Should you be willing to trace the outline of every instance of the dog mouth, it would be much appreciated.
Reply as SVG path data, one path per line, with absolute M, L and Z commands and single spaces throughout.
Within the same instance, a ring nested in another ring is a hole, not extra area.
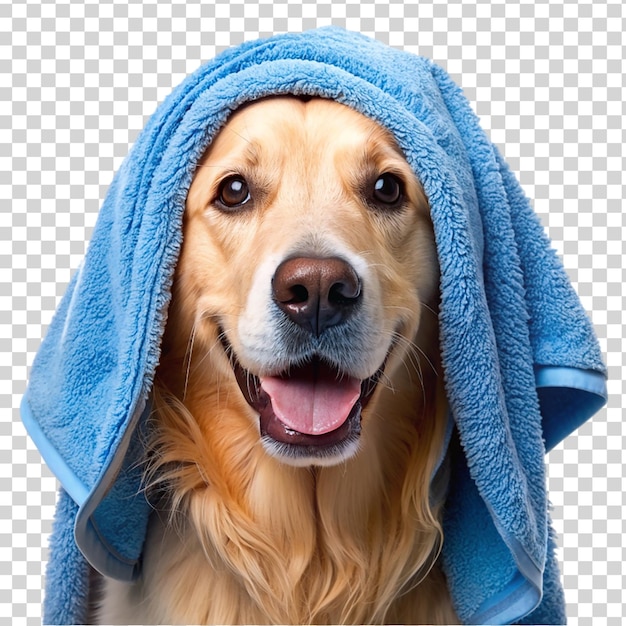
M 377 371 L 367 379 L 361 380 L 341 371 L 335 366 L 317 355 L 301 364 L 295 364 L 279 374 L 259 377 L 243 367 L 225 338 L 224 333 L 220 333 L 225 351 L 228 356 L 239 387 L 246 401 L 259 416 L 260 435 L 264 445 L 272 454 L 296 463 L 309 459 L 312 463 L 347 456 L 356 450 L 361 429 L 361 413 L 371 399 L 384 370 L 386 359 Z

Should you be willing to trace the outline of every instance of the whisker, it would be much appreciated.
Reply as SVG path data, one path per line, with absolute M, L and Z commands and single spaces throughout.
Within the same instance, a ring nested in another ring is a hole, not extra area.
M 380 376 L 379 381 L 378 379 L 378 384 L 389 390 L 393 393 L 395 393 L 395 388 L 392 379 L 383 371 Z
M 438 377 L 439 372 L 431 360 L 421 347 L 416 343 L 414 341 L 410 340 L 396 332 L 393 335 L 395 340 L 402 342 L 405 345 L 411 350 L 416 351 L 424 358 L 431 368 L 434 374 Z
M 227 166 L 223 164 L 219 163 L 199 163 L 196 168 L 214 168 L 227 169 Z
M 195 341 L 197 326 L 199 319 L 194 322 L 190 335 L 185 354 L 184 361 L 183 361 L 186 365 L 185 378 L 183 392 L 183 402 L 186 398 L 189 380 L 193 353 L 193 349 Z
M 230 132 L 234 134 L 240 138 L 244 141 L 249 144 L 251 143 L 250 139 L 249 139 L 242 134 L 238 132 L 233 128 L 229 125 L 228 124 L 225 128 Z M 248 131 L 248 127 L 246 123 L 246 131 Z
M 407 349 L 405 359 L 403 359 L 403 365 L 409 376 L 411 379 L 414 372 L 416 374 L 422 391 L 422 397 L 425 404 L 426 392 L 421 362 L 417 353 L 419 348 L 415 343 L 407 339 L 398 333 L 394 333 L 394 339 L 400 344 L 404 344 Z
M 432 370 L 436 377 L 440 374 L 439 373 L 436 367 L 428 356 L 424 351 L 422 348 L 421 348 L 416 344 L 414 344 L 414 348 L 421 354 L 428 364 Z
M 390 305 L 386 304 L 383 308 L 386 310 L 393 310 L 402 311 L 407 313 L 411 315 L 414 314 L 414 310 L 409 307 L 396 305 Z M 420 302 L 420 307 L 423 309 L 436 316 L 439 315 L 437 311 L 429 305 L 424 302 Z
M 422 308 L 436 316 L 438 315 L 438 312 L 430 306 L 424 302 L 421 303 Z
M 426 403 L 426 396 L 425 379 L 422 365 L 424 361 L 429 365 L 436 378 L 440 377 L 440 372 L 432 361 L 419 345 L 396 332 L 394 335 L 394 339 L 399 345 L 403 345 L 407 351 L 403 364 L 410 377 L 414 371 L 417 376 L 422 390 L 422 395 L 424 403 Z
M 253 375 L 247 370 L 246 371 L 246 385 L 248 393 L 251 398 L 255 398 L 255 388 Z
M 198 362 L 197 361 L 196 368 L 203 364 L 206 359 L 210 357 L 215 349 L 220 345 L 218 341 L 213 344 L 206 352 Z M 201 315 L 198 320 L 199 321 L 205 317 L 205 315 L 208 315 L 208 311 L 204 311 Z M 221 339 L 218 335 L 218 340 Z

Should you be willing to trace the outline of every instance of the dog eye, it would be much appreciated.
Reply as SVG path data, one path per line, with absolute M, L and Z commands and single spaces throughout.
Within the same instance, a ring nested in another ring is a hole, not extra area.
M 224 179 L 220 184 L 218 191 L 218 200 L 221 205 L 226 208 L 236 208 L 245 204 L 250 200 L 250 194 L 248 185 L 245 179 L 239 175 L 233 175 Z
M 374 184 L 373 196 L 375 201 L 388 205 L 394 205 L 398 203 L 401 198 L 403 193 L 403 189 L 401 181 L 394 175 L 390 173 L 384 173 L 378 177 Z

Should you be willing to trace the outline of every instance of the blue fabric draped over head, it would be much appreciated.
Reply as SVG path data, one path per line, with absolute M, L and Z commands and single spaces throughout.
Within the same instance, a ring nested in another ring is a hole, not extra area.
M 62 484 L 51 541 L 44 611 L 46 623 L 81 623 L 86 615 L 89 564 L 106 575 L 129 581 L 140 574 L 141 553 L 150 508 L 141 487 L 142 427 L 149 412 L 149 401 L 181 238 L 181 222 L 187 192 L 198 160 L 231 113 L 243 104 L 269 95 L 300 94 L 335 99 L 374 119 L 392 132 L 421 182 L 429 200 L 441 271 L 440 335 L 446 390 L 456 433 L 451 446 L 452 480 L 445 506 L 443 564 L 457 614 L 466 623 L 564 623 L 564 604 L 549 522 L 543 455 L 604 405 L 606 397 L 605 370 L 593 328 L 518 182 L 483 131 L 464 96 L 443 70 L 429 61 L 362 36 L 332 27 L 245 43 L 226 51 L 188 77 L 155 112 L 112 181 L 83 263 L 73 278 L 36 357 L 22 407 L 23 423 Z

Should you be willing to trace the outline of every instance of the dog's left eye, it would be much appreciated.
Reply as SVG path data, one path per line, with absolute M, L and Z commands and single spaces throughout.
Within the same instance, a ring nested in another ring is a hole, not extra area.
M 247 203 L 250 199 L 250 194 L 248 185 L 245 179 L 239 175 L 233 175 L 224 179 L 220 184 L 218 191 L 218 203 L 227 209 L 239 207 Z
M 402 183 L 397 176 L 390 173 L 384 173 L 377 178 L 374 184 L 373 197 L 375 201 L 387 205 L 396 205 L 400 200 L 403 193 L 403 188 Z

